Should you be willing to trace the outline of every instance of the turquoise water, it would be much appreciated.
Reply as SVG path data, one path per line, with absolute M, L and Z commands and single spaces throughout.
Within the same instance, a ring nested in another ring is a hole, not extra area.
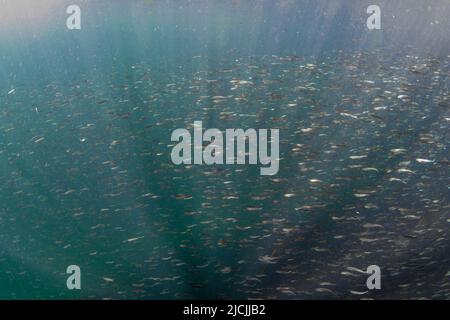
M 97 1 L 81 2 L 81 30 L 66 30 L 68 1 L 5 1 L 0 12 L 0 110 L 0 299 L 138 299 L 259 298 L 307 299 L 361 298 L 356 292 L 366 291 L 365 277 L 351 269 L 379 265 L 382 271 L 382 290 L 366 293 L 365 298 L 448 298 L 448 268 L 448 171 L 449 75 L 448 4 L 444 0 L 422 5 L 419 0 L 400 5 L 382 1 L 382 30 L 368 31 L 365 25 L 367 1 L 219 1 Z M 257 165 L 175 166 L 170 159 L 172 130 L 191 127 L 199 119 L 205 128 L 278 128 L 280 132 L 280 172 L 275 176 L 261 176 Z M 81 267 L 81 290 L 66 289 L 66 268 L 71 264 Z M 234 80 L 249 81 L 249 85 L 232 85 Z

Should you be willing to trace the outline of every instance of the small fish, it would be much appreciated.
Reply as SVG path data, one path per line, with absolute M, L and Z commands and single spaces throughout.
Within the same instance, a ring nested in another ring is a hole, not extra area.
M 269 264 L 275 264 L 277 259 L 279 259 L 274 257 L 273 257 L 265 255 L 266 256 L 261 256 L 257 259 L 261 262 Z
M 340 115 L 353 118 L 356 119 L 358 119 L 358 117 L 354 115 L 347 113 L 342 112 L 338 114 L 340 114 Z
M 358 198 L 368 197 L 369 195 L 370 194 L 356 193 L 353 195 Z
M 144 238 L 143 236 L 140 237 L 130 238 L 125 241 L 126 242 L 133 242 L 138 240 Z
M 403 101 L 411 100 L 410 99 L 410 97 L 406 95 L 398 95 L 397 98 Z
M 367 223 L 362 226 L 365 228 L 382 228 L 383 226 L 379 224 L 375 224 Z
M 395 155 L 402 154 L 406 152 L 407 152 L 407 150 L 402 148 L 395 148 L 397 149 L 392 149 L 389 151 Z
M 326 288 L 316 288 L 315 291 L 321 293 L 330 293 L 334 295 L 336 295 L 336 293 L 330 289 Z
M 432 160 L 420 158 L 418 158 L 417 157 L 416 162 L 421 163 L 433 163 L 434 161 Z
M 363 295 L 369 292 L 367 291 L 357 291 L 351 290 L 350 293 L 357 295 Z
M 409 173 L 414 174 L 415 172 L 409 169 L 405 168 L 401 168 L 397 170 L 397 172 L 402 173 Z
M 357 156 L 350 156 L 349 158 L 353 160 L 357 160 L 366 158 L 368 156 L 366 155 L 361 155 Z
M 295 194 L 293 193 L 288 193 L 283 195 L 285 196 L 283 197 L 290 198 L 295 196 Z
M 350 271 L 353 271 L 364 274 L 367 274 L 367 272 L 363 270 L 353 267 L 347 267 L 346 269 Z
M 225 267 L 219 271 L 223 274 L 227 274 L 231 272 L 233 270 L 229 267 Z

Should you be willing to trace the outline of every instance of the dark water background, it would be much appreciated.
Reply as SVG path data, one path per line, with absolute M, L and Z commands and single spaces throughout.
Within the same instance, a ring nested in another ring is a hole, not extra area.
M 441 74 L 448 72 L 450 5 L 448 1 L 376 1 L 382 11 L 382 31 L 368 31 L 366 9 L 373 1 L 47 1 L 0 1 L 0 298 L 229 298 L 276 297 L 281 280 L 272 265 L 259 265 L 259 257 L 275 254 L 287 265 L 319 260 L 325 264 L 345 256 L 318 256 L 310 250 L 323 240 L 338 251 L 343 248 L 332 239 L 334 226 L 327 215 L 352 205 L 354 190 L 379 183 L 383 178 L 375 175 L 354 185 L 346 185 L 338 190 L 317 192 L 302 188 L 303 178 L 297 178 L 297 161 L 315 161 L 312 151 L 307 157 L 289 156 L 288 151 L 297 143 L 306 144 L 320 152 L 326 138 L 312 137 L 302 141 L 295 140 L 297 124 L 317 112 L 285 109 L 274 101 L 263 104 L 269 92 L 275 91 L 288 96 L 300 75 L 284 76 L 284 83 L 252 89 L 248 104 L 229 104 L 225 110 L 243 114 L 256 114 L 260 108 L 276 108 L 257 119 L 242 117 L 223 124 L 219 110 L 205 111 L 199 107 L 198 96 L 230 94 L 228 80 L 259 76 L 248 70 L 249 65 L 266 66 L 274 79 L 294 66 L 270 66 L 272 56 L 295 55 L 310 63 L 344 60 L 358 52 L 376 52 L 367 57 L 361 57 L 359 79 L 382 72 L 381 66 L 399 65 L 403 76 L 407 73 L 406 55 L 448 60 Z M 170 164 L 170 131 L 201 119 L 206 127 L 269 128 L 274 116 L 290 118 L 282 134 L 280 179 L 286 179 L 280 185 L 261 178 L 254 166 L 235 173 L 234 168 L 180 168 Z M 366 127 L 341 129 L 335 124 L 335 142 L 354 143 L 360 153 L 365 147 L 378 146 L 387 152 L 401 143 L 407 147 L 445 112 L 440 110 L 419 121 L 415 118 L 391 119 L 389 130 L 407 130 L 416 124 L 417 134 L 400 140 L 374 136 L 375 129 Z M 306 239 L 299 254 L 286 249 L 292 240 L 275 227 L 265 227 L 264 220 L 287 219 L 282 224 L 306 229 Z M 345 152 L 315 168 L 322 181 L 332 183 L 333 173 L 352 152 Z M 447 171 L 441 168 L 433 174 L 439 182 L 427 191 L 441 200 L 437 213 L 443 213 L 448 195 L 445 179 Z M 82 268 L 82 291 L 70 291 L 65 288 L 66 267 L 73 263 Z M 80 5 L 82 12 L 81 30 L 66 30 L 66 7 L 72 3 Z M 326 209 L 317 209 L 317 215 L 300 214 L 295 208 L 313 202 L 326 203 Z M 323 94 L 318 96 L 329 113 L 342 97 Z M 364 100 L 371 94 L 357 91 L 350 78 L 341 89 Z M 316 261 L 310 263 L 297 278 L 315 278 Z M 296 191 L 303 196 L 294 203 L 283 203 L 283 192 Z M 423 191 L 411 189 L 397 204 L 411 203 Z M 449 79 L 444 75 L 439 86 L 433 88 L 435 96 L 448 91 Z M 314 84 L 318 88 L 334 85 L 340 74 L 329 79 L 322 77 Z M 241 289 L 244 278 L 262 274 L 253 287 Z M 194 82 L 209 79 L 228 79 L 214 88 Z M 389 167 L 389 159 L 375 157 L 367 162 Z M 432 98 L 423 95 L 416 102 L 428 106 Z M 334 62 L 329 64 L 344 77 L 346 72 Z M 304 286 L 311 294 L 296 296 L 302 298 L 314 296 L 314 287 Z M 248 213 L 247 207 L 263 207 L 262 212 Z M 175 195 L 189 195 L 193 199 L 177 200 Z M 225 201 L 224 196 L 237 195 L 237 201 Z M 255 195 L 265 195 L 264 200 L 251 200 Z M 446 248 L 440 258 L 447 262 Z M 358 131 L 362 138 L 351 142 Z M 422 78 L 425 87 L 431 78 Z M 406 290 L 402 296 L 415 296 Z M 348 290 L 338 295 L 347 298 Z M 383 215 L 385 207 L 374 214 Z M 440 158 L 447 157 L 445 147 Z

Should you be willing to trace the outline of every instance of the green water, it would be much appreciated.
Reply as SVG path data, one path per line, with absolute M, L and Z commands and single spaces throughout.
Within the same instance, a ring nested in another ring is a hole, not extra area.
M 448 255 L 448 143 L 449 59 L 444 20 L 438 30 L 426 23 L 427 33 L 402 36 L 402 28 L 415 27 L 402 10 L 397 22 L 386 18 L 386 27 L 376 35 L 365 31 L 365 2 L 352 7 L 342 1 L 264 2 L 196 2 L 188 3 L 149 1 L 94 1 L 82 5 L 82 30 L 65 29 L 67 3 L 45 3 L 49 8 L 35 11 L 39 19 L 20 15 L 32 2 L 22 1 L 20 11 L 9 0 L 5 3 L 16 19 L 3 17 L 5 24 L 1 34 L 0 78 L 0 299 L 103 299 L 281 298 L 288 299 L 331 298 L 358 298 L 349 290 L 364 291 L 365 278 L 344 275 L 349 266 L 364 269 L 373 263 L 382 266 L 384 291 L 371 293 L 372 297 L 449 297 L 445 290 Z M 278 128 L 280 132 L 280 170 L 276 176 L 261 176 L 258 165 L 175 166 L 170 159 L 172 130 L 192 127 L 193 122 L 202 120 L 204 128 Z M 81 267 L 81 290 L 69 290 L 66 285 L 68 265 Z M 440 2 L 421 21 L 438 17 L 449 8 Z M 384 4 L 389 13 L 405 8 Z M 250 81 L 250 85 L 233 85 L 232 80 Z M 410 6 L 419 12 L 422 7 L 418 2 Z

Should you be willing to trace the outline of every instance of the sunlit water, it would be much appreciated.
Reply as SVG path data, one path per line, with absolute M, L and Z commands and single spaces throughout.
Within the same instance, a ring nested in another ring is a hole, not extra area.
M 0 1 L 0 184 L 0 298 L 137 298 L 141 299 L 212 298 L 360 298 L 355 292 L 365 291 L 365 276 L 348 274 L 348 267 L 363 269 L 376 263 L 383 271 L 383 290 L 367 294 L 374 298 L 446 298 L 448 279 L 448 120 L 450 55 L 448 38 L 450 6 L 446 1 L 392 3 L 381 0 L 382 30 L 367 31 L 367 1 L 194 1 L 181 4 L 177 1 L 81 1 L 81 30 L 66 29 L 68 1 L 8 1 Z M 280 171 L 275 177 L 260 176 L 258 166 L 231 165 L 203 166 L 175 166 L 170 159 L 172 130 L 191 127 L 195 120 L 202 120 L 205 128 L 280 128 Z M 66 289 L 66 267 L 78 264 L 82 273 L 82 290 Z M 232 85 L 233 80 L 250 81 L 249 85 Z

